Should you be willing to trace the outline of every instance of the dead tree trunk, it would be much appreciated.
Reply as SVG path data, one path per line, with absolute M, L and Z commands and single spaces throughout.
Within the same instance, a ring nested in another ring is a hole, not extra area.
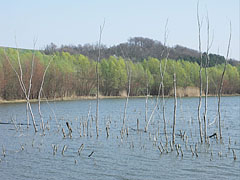
M 20 55 L 18 49 L 19 48 L 15 48 L 17 49 L 17 56 L 18 64 L 20 72 L 20 76 L 19 74 L 12 64 L 7 54 L 5 48 L 4 51 L 5 56 L 9 63 L 11 67 L 14 71 L 17 77 L 21 88 L 23 92 L 27 102 L 27 107 L 29 108 L 32 119 L 33 125 L 35 132 L 37 132 L 38 131 L 36 126 L 35 119 L 31 106 L 28 94 L 26 88 L 26 87 L 23 81 L 23 75 L 21 63 L 20 59 Z M 17 47 L 17 42 L 16 45 Z
M 169 53 L 169 51 L 167 47 L 165 62 L 164 60 L 164 68 L 162 72 L 161 60 L 160 63 L 160 72 L 161 76 L 162 92 L 162 106 L 163 114 L 164 128 L 164 132 L 166 140 L 166 147 L 168 143 L 167 128 L 166 122 L 165 111 L 165 99 L 164 84 L 164 75 L 166 70 L 167 64 Z M 167 29 L 168 19 L 165 26 L 164 42 L 164 45 L 166 48 L 167 44 L 166 46 L 167 40 Z
M 41 121 L 41 124 L 43 132 L 44 132 L 44 124 L 42 115 L 41 110 L 40 104 L 41 102 L 41 95 L 42 91 L 45 78 L 46 73 L 53 59 L 53 57 L 52 57 L 47 66 L 45 70 L 43 75 L 41 84 L 38 95 L 38 109 Z
M 148 93 L 149 84 L 148 79 L 147 72 L 145 72 L 146 78 L 146 83 L 147 81 L 146 86 L 146 93 L 145 106 L 145 122 L 147 122 L 148 114 L 148 97 L 149 91 Z
M 159 87 L 158 94 L 156 99 L 156 103 L 154 107 L 148 120 L 144 130 L 146 133 L 148 131 L 148 127 L 153 116 L 158 106 L 159 102 L 160 91 L 162 86 L 161 82 L 159 85 Z
M 128 86 L 127 96 L 124 107 L 123 123 L 123 126 L 121 132 L 121 134 L 122 136 L 125 131 L 125 123 L 127 114 L 127 110 L 128 102 L 131 90 L 131 74 L 132 76 L 131 68 L 129 64 L 130 60 L 129 58 L 126 58 L 125 54 L 122 48 L 120 47 L 122 54 L 125 60 L 128 60 L 126 61 L 125 62 L 126 70 L 127 70 Z
M 207 106 L 208 90 L 208 75 L 209 59 L 210 61 L 209 56 L 209 51 L 211 47 L 213 41 L 212 40 L 211 45 L 209 41 L 210 41 L 210 34 L 209 21 L 208 14 L 206 19 L 207 21 L 207 44 L 205 63 L 205 69 L 204 67 L 205 73 L 206 82 L 205 93 L 205 103 L 204 120 L 204 133 L 205 143 L 206 143 L 208 139 L 207 132 Z
M 220 109 L 221 99 L 223 84 L 223 80 L 226 69 L 227 64 L 228 62 L 228 58 L 230 49 L 231 39 L 231 21 L 230 23 L 230 32 L 228 44 L 227 50 L 227 54 L 225 60 L 224 68 L 222 73 L 221 80 L 219 85 L 218 96 L 218 109 L 219 125 L 219 130 L 220 140 L 222 140 L 222 136 L 221 123 L 221 111 Z
M 32 58 L 31 73 L 29 83 L 28 94 L 27 95 L 29 99 L 31 91 L 32 84 L 33 70 L 34 72 L 33 68 L 34 69 L 35 56 L 35 52 L 34 50 L 32 57 Z M 27 128 L 29 128 L 29 121 L 28 108 L 28 104 L 26 108 L 27 118 Z M 36 42 L 34 39 L 34 48 L 32 49 L 35 49 Z
M 159 67 L 160 71 L 160 74 L 162 78 L 162 80 L 159 85 L 158 93 L 155 106 L 154 107 L 145 127 L 145 130 L 143 131 L 147 132 L 149 124 L 152 118 L 154 113 L 158 106 L 160 93 L 161 92 L 161 88 L 163 88 L 163 79 L 166 68 L 167 61 L 169 53 L 169 51 L 167 51 L 167 56 L 166 56 L 164 69 L 162 72 L 161 65 L 161 60 L 160 61 Z M 164 45 L 165 48 L 166 46 L 167 38 L 167 29 L 168 19 L 166 22 L 164 36 Z M 166 129 L 165 114 L 165 104 L 163 107 L 163 112 L 164 110 L 163 116 L 165 124 L 164 126 L 164 130 L 166 133 Z M 162 50 L 161 55 L 160 57 L 162 58 L 163 55 L 165 51 L 165 49 L 164 47 L 163 52 Z M 164 89 L 162 89 L 163 101 L 164 104 Z M 165 134 L 166 136 L 166 141 L 167 139 L 167 134 Z
M 175 133 L 176 119 L 176 113 L 177 103 L 176 88 L 176 75 L 174 71 L 173 80 L 174 94 L 174 112 L 173 123 L 173 127 L 172 142 L 173 146 L 175 143 Z
M 131 68 L 129 67 L 129 63 L 130 62 L 126 63 L 127 72 L 128 78 L 128 91 L 126 100 L 124 108 L 123 124 L 123 126 L 122 130 L 124 130 L 125 126 L 125 124 L 127 112 L 128 101 L 129 99 L 131 87 Z
M 102 26 L 100 26 L 99 42 L 98 43 L 98 57 L 96 67 L 97 83 L 97 96 L 96 111 L 96 132 L 98 138 L 99 135 L 98 121 L 99 119 L 99 64 L 101 56 L 101 41 L 103 29 L 105 24 L 105 19 L 104 22 Z
M 168 141 L 167 132 L 166 122 L 165 113 L 165 100 L 164 85 L 164 75 L 161 68 L 161 61 L 160 64 L 161 80 L 162 78 L 161 82 L 162 86 L 162 106 L 163 116 L 164 128 L 164 132 L 166 140 L 166 145 Z M 165 61 L 165 68 L 166 70 L 167 59 Z
M 198 9 L 199 3 L 198 1 L 197 8 L 197 14 L 198 30 L 198 37 L 199 45 L 200 61 L 199 78 L 199 89 L 200 93 L 199 97 L 198 112 L 199 129 L 200 133 L 200 139 L 201 143 L 203 142 L 202 131 L 201 115 L 201 111 L 202 97 L 202 60 L 201 43 L 201 30 L 202 22 L 200 22 Z

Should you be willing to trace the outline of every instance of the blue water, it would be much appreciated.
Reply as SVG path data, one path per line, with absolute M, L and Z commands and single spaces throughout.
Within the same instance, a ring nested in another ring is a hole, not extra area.
M 168 154 L 166 151 L 161 154 L 157 147 L 161 143 L 165 146 L 165 139 L 163 127 L 162 109 L 161 102 L 150 123 L 149 128 L 147 133 L 144 132 L 145 120 L 145 98 L 131 98 L 128 105 L 126 126 L 128 129 L 128 137 L 125 133 L 121 139 L 121 132 L 125 99 L 101 99 L 99 110 L 99 138 L 96 137 L 95 115 L 96 105 L 95 100 L 59 101 L 46 103 L 42 102 L 41 106 L 44 122 L 47 126 L 49 130 L 45 130 L 44 135 L 40 127 L 40 121 L 37 103 L 32 103 L 33 108 L 39 131 L 35 134 L 33 127 L 27 128 L 26 111 L 26 103 L 6 104 L 0 104 L 0 179 L 240 179 L 240 96 L 233 97 L 222 97 L 221 106 L 223 143 L 213 138 L 210 139 L 210 146 L 200 143 L 197 115 L 198 98 L 178 98 L 176 129 L 176 143 L 181 145 L 183 152 L 183 157 L 175 151 L 175 147 L 172 153 L 168 142 Z M 218 131 L 217 106 L 217 97 L 208 97 L 208 136 Z M 172 138 L 173 110 L 173 98 L 166 98 L 166 116 L 168 141 L 170 142 Z M 73 131 L 72 137 L 63 138 L 62 127 L 68 135 L 66 123 L 68 121 Z M 148 102 L 148 117 L 149 117 L 156 102 L 154 98 L 150 98 Z M 194 148 L 197 143 L 198 157 L 192 156 L 190 145 Z M 188 137 L 188 142 L 182 140 L 179 135 L 181 129 Z M 106 124 L 109 124 L 110 130 L 110 135 L 107 139 L 106 132 Z M 79 157 L 78 150 L 82 143 L 84 147 Z M 137 132 L 137 119 L 139 119 L 141 129 Z M 53 149 L 54 144 L 59 148 L 54 156 Z M 67 150 L 62 154 L 63 145 L 67 145 Z M 235 152 L 237 157 L 235 161 L 233 157 L 232 148 Z M 83 124 L 88 122 L 88 128 L 83 129 Z M 201 115 L 204 111 L 204 98 L 201 113 Z M 4 157 L 2 151 L 7 155 Z M 229 145 L 229 136 L 231 143 Z M 91 157 L 87 157 L 92 153 Z

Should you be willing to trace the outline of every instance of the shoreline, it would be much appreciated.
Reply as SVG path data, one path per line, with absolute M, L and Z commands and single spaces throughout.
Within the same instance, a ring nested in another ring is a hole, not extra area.
M 51 99 L 42 98 L 41 101 L 42 102 L 43 102 L 50 101 L 48 102 L 57 101 L 69 101 L 86 100 L 96 100 L 96 96 L 78 96 L 74 97 L 67 97 Z M 21 103 L 26 103 L 27 101 L 23 99 L 9 100 L 1 100 L 0 98 L 0 104 L 4 104 Z M 126 96 L 99 96 L 99 99 L 122 99 L 126 98 Z M 240 96 L 240 94 L 223 94 L 222 97 L 227 97 Z M 198 96 L 183 96 L 179 97 L 178 95 L 178 98 L 185 98 L 200 97 Z M 147 96 L 131 96 L 128 98 L 144 98 Z M 31 99 L 30 101 L 31 103 L 38 102 L 38 99 Z M 174 97 L 169 95 L 168 94 L 168 97 L 166 94 L 165 98 L 169 98 Z M 208 95 L 208 97 L 217 97 L 217 95 Z M 148 96 L 151 97 L 157 97 L 155 96 Z M 205 97 L 204 95 L 201 97 Z

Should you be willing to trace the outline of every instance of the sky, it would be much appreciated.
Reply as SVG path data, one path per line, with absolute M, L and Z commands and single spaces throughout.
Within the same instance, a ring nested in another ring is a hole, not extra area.
M 18 47 L 23 48 L 32 49 L 34 39 L 37 39 L 36 49 L 42 49 L 48 44 L 52 42 L 58 46 L 62 45 L 95 44 L 99 38 L 99 28 L 105 18 L 105 24 L 102 36 L 102 43 L 108 46 L 112 46 L 126 41 L 131 37 L 146 37 L 163 42 L 166 21 L 168 20 L 167 30 L 168 34 L 167 45 L 172 47 L 178 44 L 193 49 L 198 49 L 197 3 L 197 0 L 38 0 L 0 0 L 0 46 L 12 47 L 16 47 L 15 38 L 16 37 Z M 210 52 L 226 56 L 227 47 L 230 29 L 229 26 L 231 20 L 232 27 L 232 37 L 230 53 L 230 57 L 240 61 L 239 41 L 240 43 L 239 28 L 239 19 L 240 15 L 239 8 L 239 0 L 199 0 L 199 15 L 203 22 L 201 31 L 202 47 L 203 51 L 206 51 L 207 29 L 206 17 L 208 13 L 210 28 L 210 38 L 213 38 L 213 43 Z

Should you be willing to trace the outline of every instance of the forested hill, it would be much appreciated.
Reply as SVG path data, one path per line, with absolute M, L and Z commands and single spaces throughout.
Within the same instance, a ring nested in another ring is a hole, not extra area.
M 139 37 L 129 38 L 128 42 L 122 43 L 111 47 L 103 46 L 101 48 L 101 58 L 108 58 L 111 56 L 130 58 L 134 62 L 141 62 L 145 59 L 147 59 L 150 57 L 161 59 L 162 57 L 166 57 L 166 54 L 161 56 L 162 51 L 163 53 L 164 46 L 161 42 L 147 38 Z M 52 54 L 56 52 L 68 52 L 73 55 L 80 54 L 84 55 L 91 59 L 96 60 L 98 56 L 98 44 L 89 44 L 74 46 L 76 45 L 62 45 L 61 47 L 57 47 L 55 44 L 51 43 L 51 44 L 46 46 L 44 50 L 45 54 Z M 186 61 L 195 62 L 200 63 L 199 55 L 198 51 L 185 47 L 178 45 L 174 47 L 169 48 L 169 59 L 180 60 L 184 59 Z M 210 62 L 209 66 L 211 67 L 220 64 L 224 63 L 225 59 L 223 56 L 218 55 L 214 54 L 210 54 Z M 240 62 L 230 58 L 229 63 L 234 66 L 238 65 Z
M 21 89 L 16 73 L 22 74 L 23 82 L 27 89 L 31 87 L 30 94 L 30 99 L 37 99 L 44 72 L 49 62 L 51 62 L 45 76 L 43 88 L 43 97 L 52 98 L 58 98 L 96 95 L 96 76 L 96 61 L 80 54 L 72 55 L 67 52 L 56 52 L 54 56 L 46 54 L 40 51 L 26 50 L 18 50 L 11 48 L 0 48 L 0 100 L 24 99 L 24 94 Z M 165 95 L 171 95 L 173 87 L 173 74 L 176 74 L 177 91 L 183 89 L 183 95 L 190 96 L 198 94 L 199 78 L 199 71 L 200 67 L 197 63 L 180 60 L 175 60 L 169 59 L 165 65 L 165 61 L 150 57 L 141 62 L 136 62 L 128 61 L 121 57 L 111 56 L 108 58 L 102 59 L 99 64 L 99 78 L 100 94 L 106 96 L 118 96 L 126 93 L 128 86 L 128 80 L 127 65 L 131 70 L 131 89 L 130 96 L 144 96 L 147 92 L 151 95 L 157 95 L 159 91 L 159 85 L 161 81 L 161 75 L 159 67 L 166 67 L 164 75 L 164 85 Z M 240 94 L 240 65 L 234 66 L 227 64 L 226 71 L 223 82 L 223 94 Z M 209 94 L 213 95 L 217 94 L 222 74 L 224 68 L 224 64 L 220 64 L 212 67 L 207 68 L 208 74 L 208 86 Z M 203 85 L 205 89 L 206 79 L 204 72 L 202 75 Z M 31 71 L 33 70 L 33 74 L 30 86 Z M 19 66 L 21 63 L 22 73 Z

